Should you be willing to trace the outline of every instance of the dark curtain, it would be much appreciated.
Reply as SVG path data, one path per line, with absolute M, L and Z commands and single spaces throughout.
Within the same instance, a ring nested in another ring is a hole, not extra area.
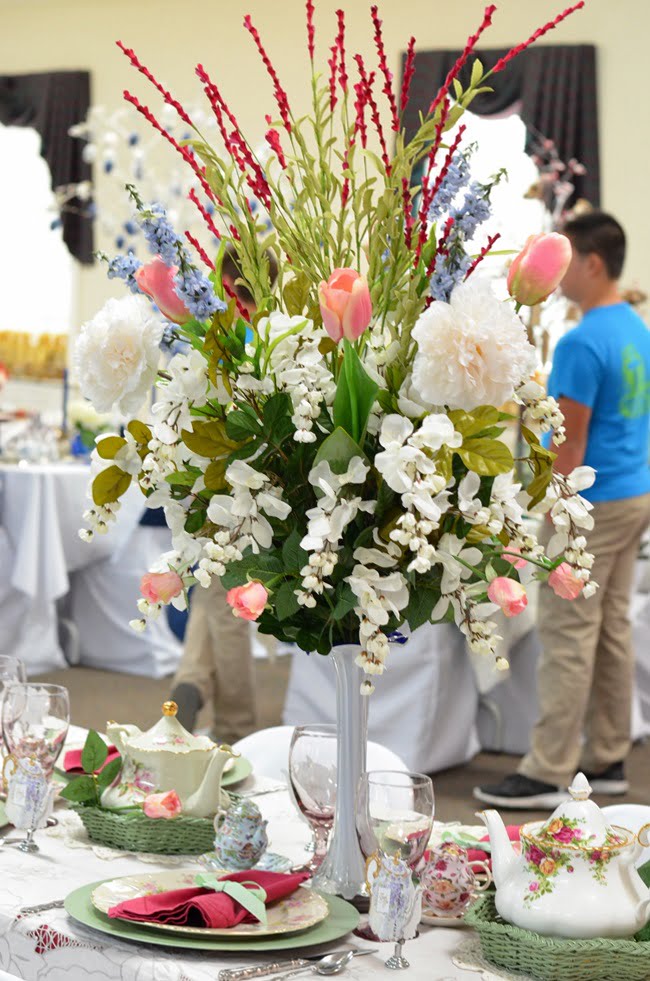
M 543 45 L 528 49 L 510 62 L 504 70 L 487 81 L 493 91 L 477 96 L 468 108 L 480 116 L 498 115 L 519 101 L 521 117 L 529 129 L 528 150 L 532 150 L 536 136 L 540 134 L 553 140 L 563 162 L 576 157 L 586 168 L 587 174 L 575 178 L 575 197 L 584 197 L 596 208 L 600 203 L 600 189 L 595 47 L 590 45 Z M 433 50 L 416 53 L 414 74 L 404 120 L 408 138 L 419 127 L 419 113 L 424 114 L 459 56 L 461 51 Z M 506 50 L 485 49 L 476 53 L 487 70 L 506 54 Z M 471 57 L 459 74 L 459 79 L 464 88 L 468 87 L 473 59 Z
M 5 125 L 33 127 L 41 136 L 41 154 L 50 168 L 52 187 L 91 179 L 91 167 L 82 160 L 83 142 L 68 135 L 69 127 L 85 119 L 90 105 L 90 76 L 88 72 L 74 71 L 10 76 L 0 74 L 0 122 Z M 71 210 L 62 214 L 63 238 L 71 254 L 86 265 L 93 262 L 93 228 L 91 218 L 76 212 L 88 208 L 88 202 L 82 203 L 75 198 L 68 203 Z

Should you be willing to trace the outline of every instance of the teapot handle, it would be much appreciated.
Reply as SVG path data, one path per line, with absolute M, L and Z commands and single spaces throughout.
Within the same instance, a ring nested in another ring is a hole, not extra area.
M 650 847 L 650 823 L 649 823 L 642 826 L 639 830 L 637 834 L 637 839 L 639 843 L 645 848 Z
M 370 870 L 371 863 L 375 862 L 375 869 L 373 874 L 372 872 L 372 878 L 376 879 L 379 873 L 380 867 L 380 858 L 379 853 L 377 850 L 366 859 L 366 880 L 365 884 L 369 895 L 371 892 L 371 884 L 370 879 L 371 875 Z
M 227 811 L 221 808 L 215 815 L 213 822 L 213 827 L 217 834 L 220 830 L 221 826 L 227 815 Z
M 6 794 L 8 787 L 8 782 L 6 774 L 6 768 L 8 763 L 12 763 L 14 768 L 14 775 L 18 768 L 18 762 L 16 756 L 10 753 L 5 759 L 2 766 L 1 781 L 3 790 Z
M 484 861 L 477 860 L 469 862 L 469 865 L 473 872 L 475 871 L 475 867 L 479 869 L 482 874 L 479 879 L 477 875 L 474 888 L 478 892 L 483 892 L 492 884 L 492 874 L 490 866 Z

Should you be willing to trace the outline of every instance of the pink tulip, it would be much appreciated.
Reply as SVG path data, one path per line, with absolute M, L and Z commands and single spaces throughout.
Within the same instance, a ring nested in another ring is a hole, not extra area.
M 158 604 L 166 604 L 183 591 L 183 582 L 180 576 L 174 570 L 163 573 L 147 573 L 142 576 L 140 590 L 143 597 L 151 603 Z
M 531 306 L 543 301 L 555 290 L 564 276 L 571 260 L 572 252 L 570 241 L 566 236 L 558 233 L 544 233 L 529 236 L 523 249 L 516 257 L 510 267 L 507 283 L 509 293 L 519 304 Z
M 319 286 L 319 301 L 324 326 L 331 339 L 338 343 L 344 338 L 350 341 L 356 340 L 369 325 L 372 315 L 372 307 L 368 285 L 366 279 L 351 268 L 340 268 L 333 271 L 327 282 L 322 281 Z
M 229 590 L 226 596 L 227 603 L 232 607 L 234 616 L 251 621 L 257 620 L 263 611 L 268 601 L 268 593 L 264 586 L 258 581 L 253 581 L 241 586 L 235 587 Z
M 509 544 L 502 554 L 501 557 L 514 566 L 515 569 L 520 570 L 527 565 L 527 560 L 521 556 L 521 553 L 519 549 Z
M 488 597 L 490 601 L 498 605 L 506 617 L 510 618 L 521 614 L 528 604 L 528 599 L 525 589 L 518 581 L 505 577 L 495 577 L 488 586 Z
M 134 277 L 141 291 L 151 297 L 165 318 L 176 324 L 184 324 L 193 318 L 182 299 L 177 295 L 174 280 L 179 268 L 175 266 L 168 267 L 159 255 L 152 260 L 135 271 Z
M 175 790 L 165 792 L 153 793 L 146 796 L 143 802 L 143 811 L 146 816 L 153 819 L 170 819 L 179 815 L 182 809 L 181 802 Z
M 582 591 L 584 587 L 585 583 L 575 575 L 574 571 L 568 563 L 563 562 L 549 575 L 548 583 L 558 597 L 569 600 L 575 600 Z

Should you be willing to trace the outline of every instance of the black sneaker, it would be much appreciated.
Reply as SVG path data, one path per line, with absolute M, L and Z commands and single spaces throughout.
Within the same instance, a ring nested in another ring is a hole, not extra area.
M 489 804 L 510 809 L 528 809 L 533 810 L 553 808 L 568 798 L 568 794 L 559 787 L 529 778 L 521 774 L 516 773 L 506 776 L 499 784 L 474 787 L 473 794 L 476 799 Z
M 623 795 L 627 793 L 629 789 L 629 784 L 625 776 L 624 763 L 621 761 L 612 764 L 604 770 L 598 773 L 585 773 L 593 792 L 597 794 L 616 796 Z

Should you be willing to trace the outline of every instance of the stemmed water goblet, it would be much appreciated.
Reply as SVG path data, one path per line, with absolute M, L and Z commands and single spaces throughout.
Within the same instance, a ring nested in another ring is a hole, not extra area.
M 42 818 L 49 800 L 49 787 L 56 761 L 62 751 L 69 727 L 70 715 L 68 690 L 61 686 L 45 684 L 14 683 L 5 688 L 2 699 L 1 710 L 2 732 L 7 752 L 11 755 L 4 762 L 13 762 L 16 773 L 23 760 L 26 765 L 24 772 L 31 784 L 27 789 L 26 803 L 31 805 L 31 821 L 26 838 L 17 845 L 22 852 L 34 852 L 39 850 L 33 839 L 34 833 Z
M 289 774 L 291 787 L 297 806 L 311 827 L 314 837 L 314 853 L 308 867 L 313 872 L 317 871 L 326 855 L 329 837 L 334 818 L 336 798 L 337 770 L 337 744 L 336 725 L 301 725 L 294 729 L 289 752 Z
M 26 682 L 26 674 L 24 664 L 20 659 L 10 655 L 2 655 L 0 658 L 0 703 L 5 688 L 12 683 L 18 682 L 22 683 Z M 3 743 L 1 731 L 0 732 L 0 752 L 3 752 Z
M 434 793 L 431 779 L 423 774 L 398 771 L 371 771 L 362 775 L 359 782 L 356 812 L 357 832 L 361 849 L 368 860 L 375 859 L 378 868 L 394 869 L 396 883 L 400 864 L 403 871 L 402 886 L 416 896 L 411 878 L 421 863 L 431 835 L 434 812 Z M 380 937 L 378 939 L 396 939 L 395 951 L 386 963 L 389 968 L 398 969 L 408 967 L 408 962 L 402 955 L 404 936 Z M 405 923 L 396 923 L 395 928 L 406 927 Z

